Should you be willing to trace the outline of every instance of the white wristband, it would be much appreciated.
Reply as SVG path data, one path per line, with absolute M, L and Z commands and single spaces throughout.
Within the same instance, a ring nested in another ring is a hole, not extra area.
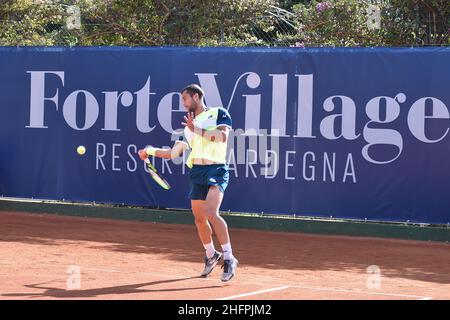
M 151 156 L 155 156 L 157 149 L 158 148 L 151 147 L 147 147 L 145 150 L 147 154 L 147 155 Z

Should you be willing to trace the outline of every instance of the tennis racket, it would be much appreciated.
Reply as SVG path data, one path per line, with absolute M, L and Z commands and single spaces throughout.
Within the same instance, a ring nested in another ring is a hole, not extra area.
M 171 188 L 168 182 L 160 175 L 156 169 L 152 164 L 149 159 L 145 159 L 144 161 L 146 164 L 146 166 L 151 176 L 156 182 L 159 186 L 160 185 L 163 189 L 168 190 Z

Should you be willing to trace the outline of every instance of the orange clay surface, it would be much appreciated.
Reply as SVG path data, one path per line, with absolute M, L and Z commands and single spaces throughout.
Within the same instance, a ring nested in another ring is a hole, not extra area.
M 240 262 L 236 277 L 227 284 L 220 281 L 221 270 L 219 264 L 207 279 L 197 278 L 203 267 L 203 248 L 197 236 L 195 225 L 179 225 L 33 214 L 1 211 L 0 216 L 0 299 L 247 299 L 450 299 L 450 244 L 335 236 L 321 236 L 292 233 L 268 232 L 238 229 L 230 229 L 234 253 Z M 380 276 L 369 273 L 367 268 L 372 265 L 379 266 Z

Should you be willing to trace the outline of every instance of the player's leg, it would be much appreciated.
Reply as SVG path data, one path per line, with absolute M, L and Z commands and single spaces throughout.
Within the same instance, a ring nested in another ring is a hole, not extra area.
M 205 213 L 208 220 L 212 225 L 215 233 L 221 245 L 228 244 L 230 241 L 227 224 L 223 218 L 219 214 L 219 209 L 223 199 L 223 194 L 220 190 L 218 186 L 210 186 L 208 192 L 205 202 L 204 207 Z
M 195 220 L 195 223 L 199 237 L 205 249 L 205 265 L 204 269 L 200 275 L 205 277 L 210 274 L 222 257 L 222 254 L 216 251 L 214 247 L 212 236 L 212 230 L 210 225 L 207 219 L 205 209 L 205 200 L 191 200 L 191 205 Z
M 205 211 L 205 200 L 191 200 L 192 211 L 194 216 L 195 222 L 200 240 L 205 245 L 213 242 L 212 239 L 212 230 L 210 225 L 207 219 Z
M 222 281 L 228 281 L 232 279 L 235 275 L 238 262 L 233 255 L 229 236 L 228 227 L 225 221 L 219 214 L 219 209 L 223 199 L 223 193 L 218 186 L 210 186 L 206 199 L 205 204 L 205 210 L 208 220 L 212 225 L 214 229 L 216 235 L 222 247 L 224 256 L 224 271 L 222 277 Z

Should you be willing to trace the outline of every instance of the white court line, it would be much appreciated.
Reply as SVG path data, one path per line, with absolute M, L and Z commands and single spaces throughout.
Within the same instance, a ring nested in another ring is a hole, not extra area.
M 256 295 L 269 292 L 277 291 L 287 289 L 290 287 L 288 286 L 282 286 L 284 287 L 279 287 L 268 289 L 256 291 L 251 292 L 237 295 L 227 297 L 216 299 L 217 300 L 229 300 L 237 298 L 245 297 L 249 296 Z
M 306 289 L 318 291 L 338 292 L 343 293 L 350 293 L 370 295 L 378 295 L 398 297 L 412 298 L 416 298 L 422 300 L 429 300 L 433 298 L 415 295 L 400 294 L 392 293 L 377 292 L 359 291 L 342 289 L 326 288 L 296 285 L 287 285 L 279 284 L 278 286 L 282 287 L 291 288 Z M 184 277 L 173 275 L 154 273 L 136 273 L 138 274 L 154 276 L 169 277 L 173 278 L 186 279 L 200 279 L 208 281 L 219 281 L 215 279 L 192 277 Z M 241 284 L 257 285 L 266 286 L 273 286 L 278 284 L 272 284 L 261 282 L 248 282 L 242 283 Z
M 266 286 L 274 287 L 273 286 L 290 288 L 305 289 L 309 290 L 330 292 L 349 293 L 355 294 L 374 295 L 385 296 L 409 298 L 414 298 L 420 300 L 430 300 L 434 298 L 429 297 L 414 295 L 392 293 L 378 292 L 373 292 L 352 290 L 321 287 L 306 286 L 298 285 L 290 285 L 269 283 L 259 282 L 239 282 L 242 284 Z M 198 277 L 189 277 L 176 275 L 155 273 L 145 272 L 125 272 L 117 270 L 104 269 L 98 268 L 81 267 L 81 270 L 87 270 L 105 272 L 120 273 L 124 273 L 142 275 L 171 278 L 184 279 L 199 279 L 203 281 L 212 281 L 216 282 L 220 280 L 215 279 Z M 63 266 L 57 265 L 43 264 L 43 266 L 48 266 L 61 268 Z
M 388 296 L 399 297 L 414 298 L 421 299 L 432 299 L 432 298 L 414 295 L 400 294 L 393 293 L 375 292 L 362 291 L 352 290 L 343 289 L 327 288 L 312 287 L 308 286 L 290 285 L 291 288 L 308 289 L 318 291 L 327 291 L 332 292 L 351 293 L 357 294 L 376 295 Z

